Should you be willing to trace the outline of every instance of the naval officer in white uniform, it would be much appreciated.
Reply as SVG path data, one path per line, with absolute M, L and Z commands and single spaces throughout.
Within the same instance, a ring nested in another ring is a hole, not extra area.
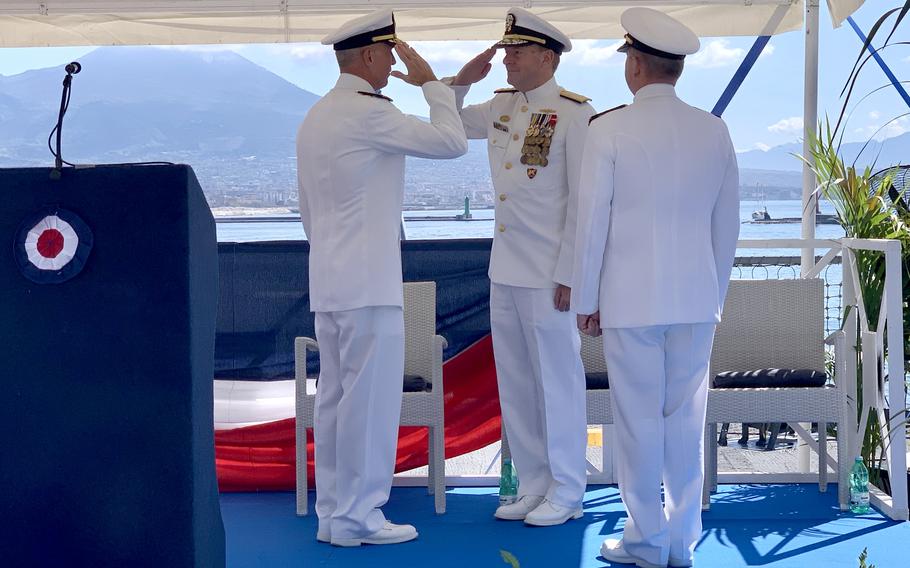
M 495 228 L 489 272 L 491 283 L 490 307 L 492 336 L 503 420 L 520 483 L 518 502 L 497 508 L 496 518 L 522 521 L 537 526 L 559 525 L 572 518 L 580 518 L 586 481 L 585 379 L 575 318 L 569 309 L 578 174 L 588 119 L 595 113 L 587 98 L 560 88 L 553 76 L 561 54 L 572 49 L 569 38 L 541 18 L 525 10 L 513 7 L 507 14 L 504 39 L 468 63 L 452 81 L 468 138 L 487 139 L 492 178 L 496 194 Z M 511 88 L 497 90 L 493 98 L 483 103 L 461 108 L 469 86 L 487 76 L 497 47 L 505 50 L 504 63 Z
M 710 353 L 730 277 L 739 230 L 738 170 L 733 146 L 723 120 L 682 102 L 674 92 L 686 55 L 697 52 L 700 43 L 692 31 L 666 14 L 645 8 L 631 8 L 621 16 L 626 42 L 619 50 L 626 52 L 625 77 L 635 99 L 631 105 L 604 113 L 591 121 L 582 162 L 572 301 L 581 331 L 596 335 L 602 330 L 617 432 L 620 491 L 628 513 L 622 540 L 606 540 L 600 552 L 608 561 L 646 566 L 692 566 L 694 548 L 701 535 L 702 456 Z M 661 503 L 661 482 L 665 498 Z
M 380 508 L 389 498 L 395 459 L 402 393 L 404 357 L 403 294 L 399 236 L 406 155 L 430 158 L 454 158 L 466 153 L 467 143 L 451 90 L 436 79 L 430 66 L 412 49 L 396 39 L 393 12 L 384 10 L 350 21 L 322 42 L 334 46 L 341 73 L 335 87 L 311 108 L 299 130 L 297 140 L 298 175 L 301 216 L 310 245 L 309 268 L 310 307 L 315 312 L 321 371 L 316 400 L 315 437 L 317 540 L 340 546 L 398 543 L 417 538 L 414 526 L 388 523 Z M 421 87 L 430 108 L 430 122 L 402 114 L 379 90 L 386 85 L 394 62 L 393 48 L 407 66 L 407 75 L 397 71 L 390 74 Z

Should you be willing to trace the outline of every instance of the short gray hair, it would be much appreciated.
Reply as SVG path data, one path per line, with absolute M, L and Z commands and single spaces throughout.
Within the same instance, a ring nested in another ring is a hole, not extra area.
M 345 69 L 355 64 L 359 58 L 360 54 L 362 48 L 358 47 L 357 48 L 335 51 L 335 55 L 340 69 Z
M 555 72 L 560 62 L 560 53 L 557 53 L 556 51 L 544 46 L 535 44 L 530 44 L 530 46 L 536 48 L 538 52 L 550 51 L 553 55 L 553 71 Z
M 678 80 L 682 73 L 684 68 L 684 59 L 672 59 L 649 54 L 636 50 L 638 55 L 647 69 L 650 76 L 661 79 L 666 79 L 674 81 Z

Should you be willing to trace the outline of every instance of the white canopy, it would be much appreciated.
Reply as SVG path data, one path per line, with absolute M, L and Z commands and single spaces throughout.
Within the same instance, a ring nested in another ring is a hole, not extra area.
M 0 0 L 0 47 L 278 43 L 316 41 L 349 19 L 382 7 L 394 8 L 400 36 L 407 40 L 492 40 L 502 36 L 505 9 L 517 3 L 544 17 L 574 39 L 611 39 L 623 36 L 618 24 L 620 12 L 631 5 L 645 5 L 672 14 L 702 37 L 767 35 L 802 29 L 805 35 L 804 142 L 803 155 L 810 155 L 808 146 L 817 120 L 819 0 L 645 0 L 645 4 L 632 0 L 463 0 L 454 6 L 450 0 L 403 0 L 396 2 L 365 0 Z M 836 27 L 861 6 L 864 0 L 826 0 L 833 23 Z M 814 210 L 815 177 L 809 165 L 803 167 L 803 200 L 805 211 Z M 814 237 L 815 217 L 807 214 L 802 221 L 802 238 Z M 814 265 L 813 248 L 803 249 L 802 266 L 804 273 Z
M 780 19 L 774 34 L 802 28 L 804 12 L 803 0 L 659 0 L 642 3 L 626 0 L 528 0 L 520 1 L 484 0 L 463 0 L 456 5 L 448 0 L 406 0 L 399 2 L 372 2 L 368 0 L 3 0 L 0 4 L 0 47 L 267 43 L 316 41 L 348 19 L 381 7 L 395 8 L 400 36 L 407 40 L 491 40 L 502 35 L 505 8 L 518 3 L 545 17 L 573 39 L 604 39 L 622 37 L 618 14 L 631 5 L 645 5 L 668 12 L 688 25 L 700 36 L 753 36 L 768 32 L 769 21 Z M 834 25 L 838 25 L 862 4 L 862 0 L 827 0 Z

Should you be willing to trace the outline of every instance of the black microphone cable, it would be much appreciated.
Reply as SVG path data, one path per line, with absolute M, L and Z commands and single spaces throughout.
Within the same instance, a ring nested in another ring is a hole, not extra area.
M 51 174 L 52 179 L 59 179 L 63 164 L 75 167 L 75 165 L 62 159 L 62 153 L 61 149 L 62 141 L 62 127 L 63 119 L 68 108 L 70 100 L 72 79 L 74 75 L 79 73 L 82 67 L 80 63 L 76 62 L 71 62 L 65 66 L 66 76 L 63 81 L 63 91 L 61 97 L 60 108 L 57 121 L 48 138 L 48 147 L 55 159 L 55 167 Z M 56 148 L 53 147 L 51 141 L 56 136 Z

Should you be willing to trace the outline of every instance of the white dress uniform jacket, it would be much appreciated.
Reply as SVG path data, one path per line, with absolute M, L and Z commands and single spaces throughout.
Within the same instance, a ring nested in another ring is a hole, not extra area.
M 687 323 L 718 323 L 731 272 L 739 229 L 738 170 L 733 146 L 723 120 L 678 100 L 672 84 L 651 84 L 638 90 L 631 105 L 605 113 L 590 123 L 580 176 L 579 207 L 571 308 L 582 315 L 601 310 L 601 328 L 622 328 Z
M 450 89 L 438 81 L 422 86 L 430 108 L 431 123 L 400 113 L 387 98 L 374 93 L 367 80 L 343 73 L 334 88 L 310 110 L 300 129 L 297 144 L 301 215 L 310 244 L 309 272 L 311 309 L 316 313 L 316 334 L 320 344 L 320 382 L 316 396 L 315 441 L 318 529 L 317 538 L 346 546 L 382 529 L 387 521 L 379 508 L 387 501 L 390 490 L 401 405 L 404 356 L 404 329 L 402 313 L 402 278 L 399 232 L 404 180 L 405 155 L 439 158 L 453 158 L 465 153 L 467 144 Z
M 341 311 L 370 306 L 402 306 L 402 273 L 400 253 L 400 223 L 404 181 L 405 155 L 429 158 L 454 158 L 466 153 L 467 146 L 460 118 L 455 111 L 453 95 L 448 87 L 437 81 L 425 83 L 422 88 L 430 109 L 430 123 L 402 113 L 386 97 L 376 94 L 368 82 L 354 75 L 342 74 L 334 88 L 310 109 L 299 130 L 297 139 L 298 175 L 301 216 L 310 245 L 309 271 L 310 307 L 313 312 Z
M 489 157 L 496 196 L 496 221 L 489 273 L 492 282 L 490 304 L 491 327 L 502 413 L 509 443 L 520 477 L 519 496 L 541 497 L 572 512 L 580 511 L 585 487 L 585 381 L 575 320 L 572 313 L 555 310 L 553 291 L 557 284 L 570 285 L 572 266 L 578 172 L 589 117 L 594 113 L 586 98 L 563 90 L 552 80 L 524 94 L 513 89 L 499 90 L 492 100 L 460 110 L 468 138 L 488 138 Z M 468 88 L 455 86 L 459 107 Z
M 553 288 L 557 284 L 570 285 L 575 234 L 576 194 L 579 168 L 588 121 L 595 111 L 585 97 L 563 90 L 552 79 L 536 89 L 523 93 L 513 89 L 502 89 L 489 101 L 461 109 L 461 116 L 468 139 L 487 139 L 492 178 L 497 194 L 495 198 L 495 236 L 492 249 L 489 276 L 494 283 L 533 288 Z M 550 146 L 555 150 L 548 156 L 546 165 L 522 163 L 522 150 L 530 127 L 534 128 L 535 122 L 546 125 L 556 121 Z M 462 107 L 468 86 L 454 86 L 458 107 Z

